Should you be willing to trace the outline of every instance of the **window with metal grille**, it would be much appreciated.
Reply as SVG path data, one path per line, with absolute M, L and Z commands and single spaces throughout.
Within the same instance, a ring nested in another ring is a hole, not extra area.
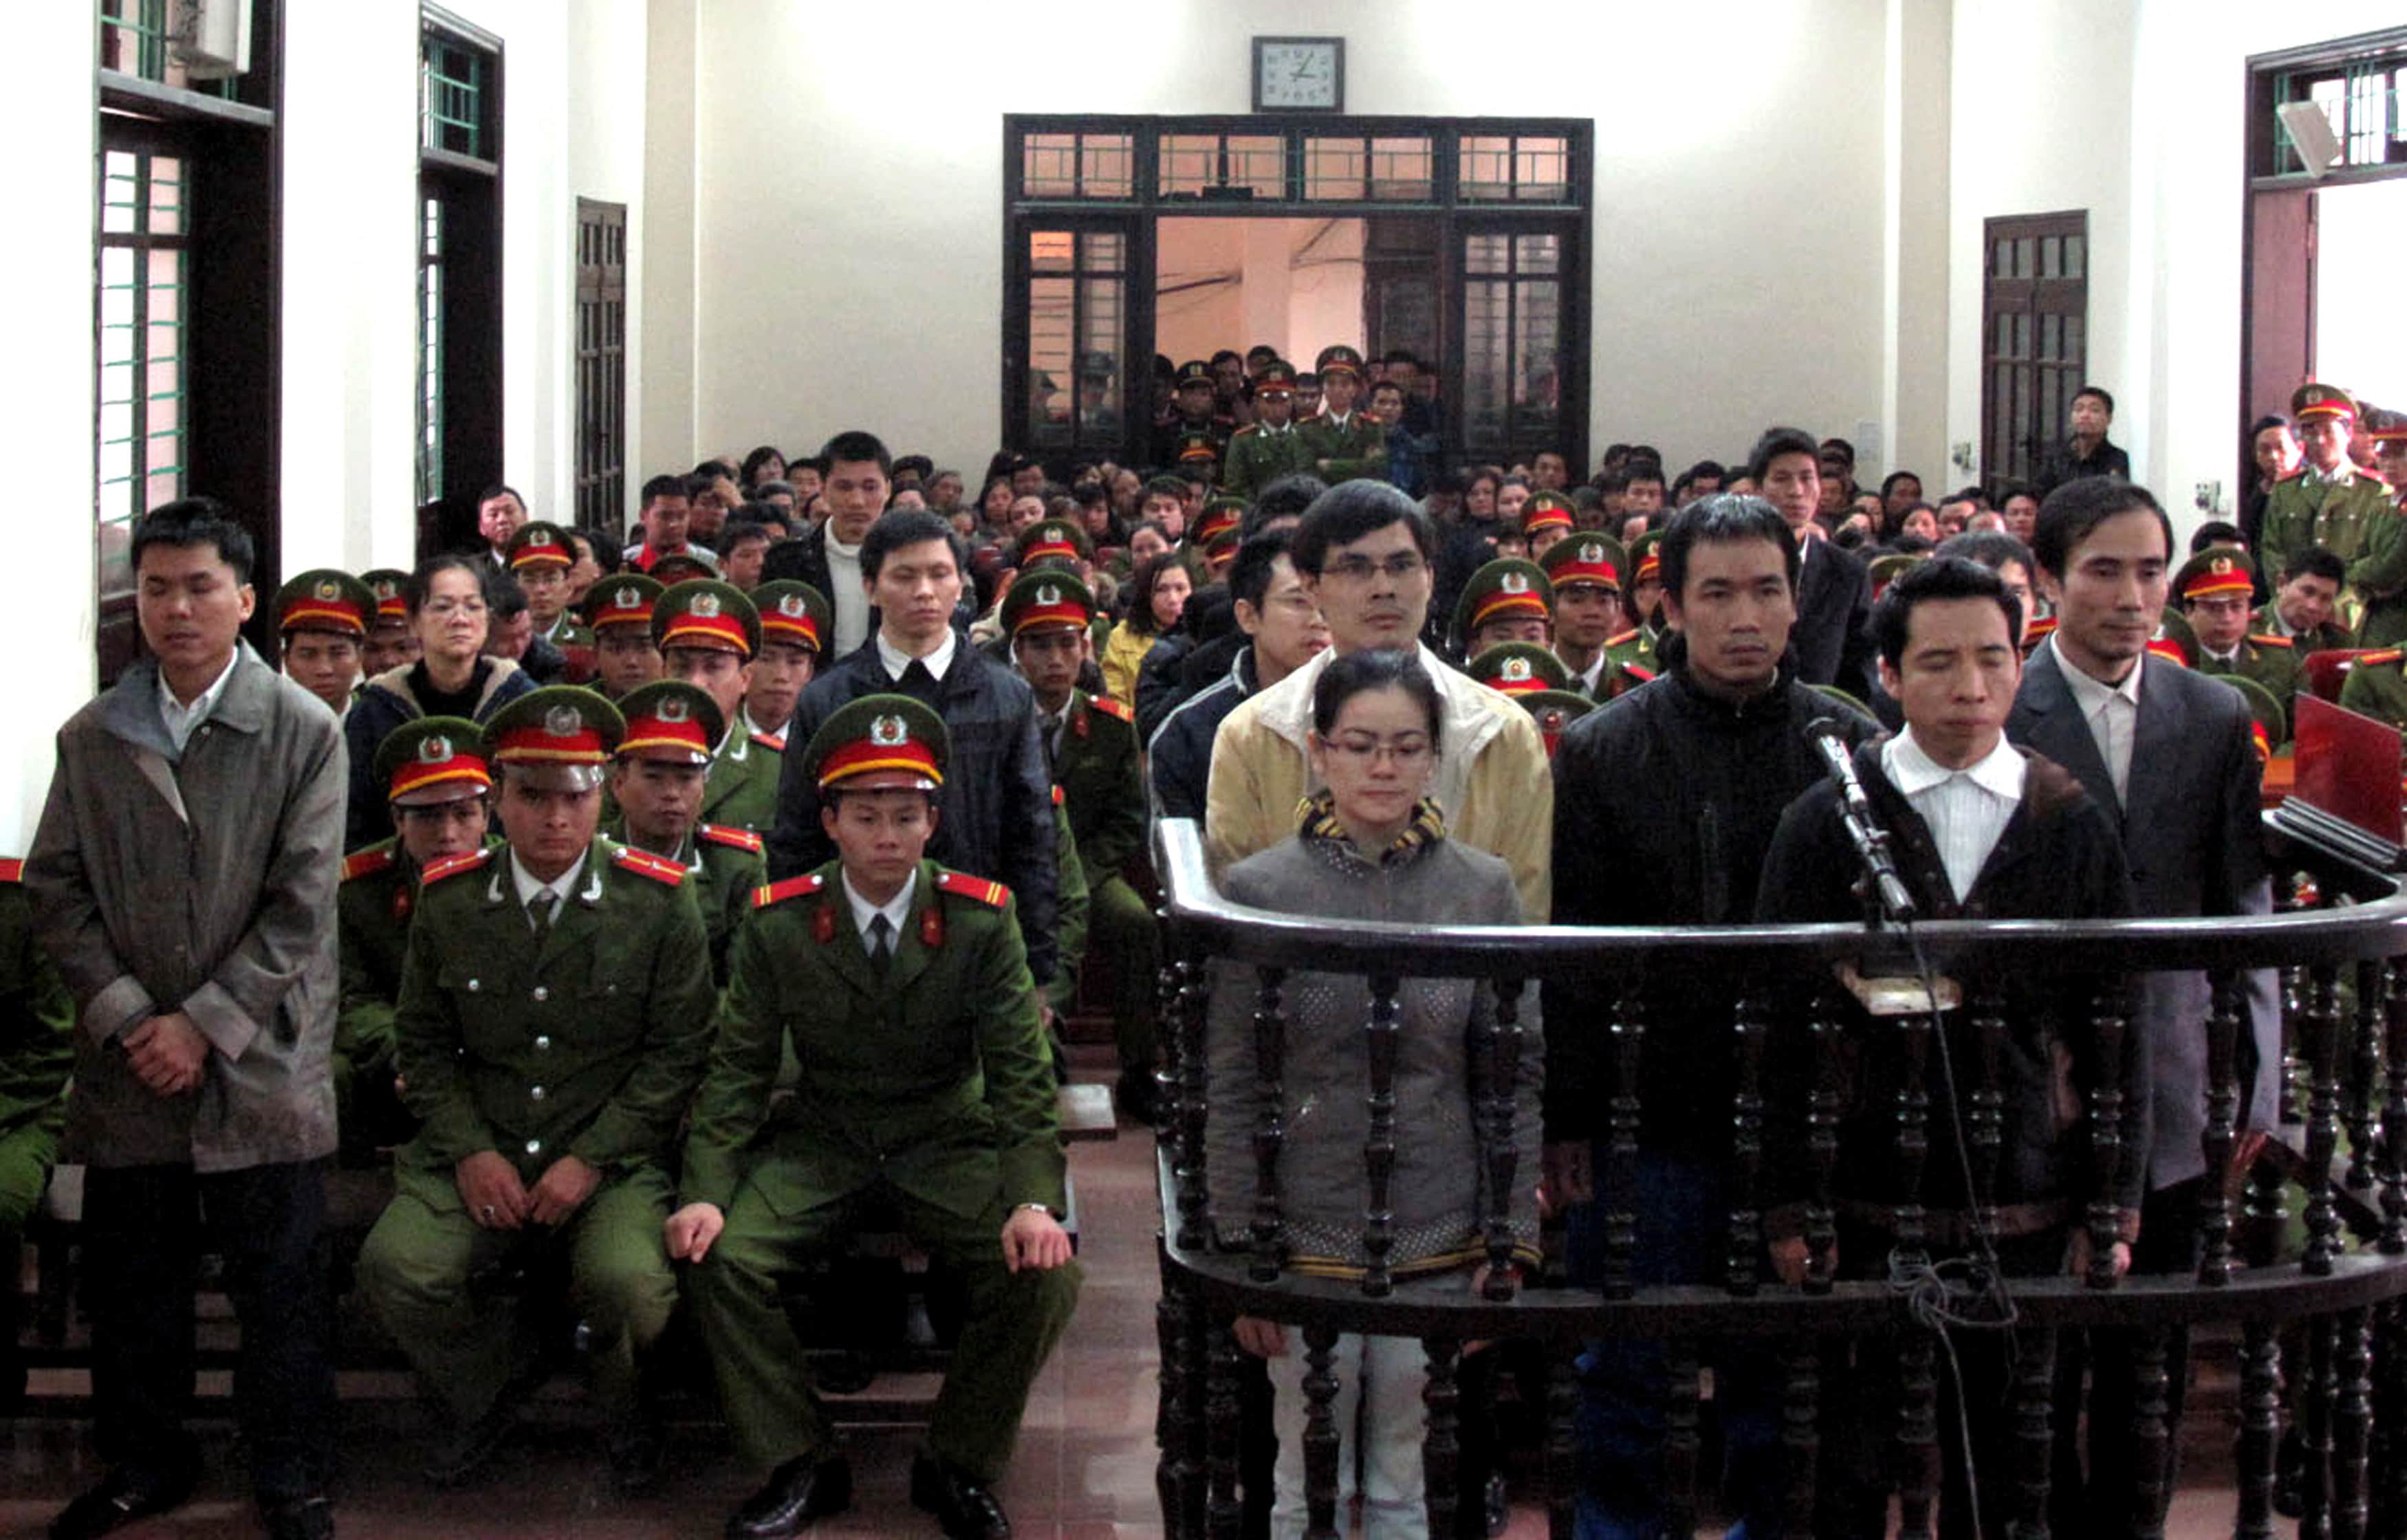
M 429 196 L 420 199 L 419 280 L 417 293 L 416 482 L 417 501 L 420 505 L 440 502 L 445 495 L 443 447 L 444 414 L 443 285 L 444 205 L 441 198 Z
M 502 57 L 501 40 L 433 6 L 426 6 L 420 35 L 420 105 L 418 245 L 415 464 L 420 553 L 476 544 L 476 503 L 482 489 L 502 480 L 501 253 Z
M 1313 136 L 1304 139 L 1302 196 L 1310 201 L 1429 203 L 1434 198 L 1435 157 L 1431 140 L 1418 136 Z
M 1281 136 L 1268 134 L 1163 134 L 1159 145 L 1158 192 L 1165 200 L 1190 199 L 1211 201 L 1283 199 L 1287 195 L 1286 142 Z
M 2328 66 L 2276 73 L 2272 80 L 2272 165 L 2259 168 L 2259 175 L 2279 176 L 2304 173 L 2309 169 L 2278 109 L 2290 103 L 2312 102 L 2321 108 L 2341 148 L 2337 166 L 2349 169 L 2407 164 L 2407 51 L 2392 51 L 2383 55 Z
M 101 67 L 157 82 L 168 83 L 170 62 L 170 0 L 100 0 L 100 24 Z
M 422 35 L 420 65 L 420 148 L 440 150 L 488 160 L 485 104 L 489 61 L 484 51 L 440 30 L 430 28 Z
M 1047 447 L 1117 443 L 1121 431 L 1124 318 L 1128 283 L 1129 243 L 1118 230 L 1041 229 L 1029 232 L 1026 255 L 1029 380 L 1026 422 L 1027 442 Z
M 2001 481 L 2029 481 L 2066 433 L 2072 397 L 2085 380 L 2087 259 L 2086 210 L 1986 219 L 1982 467 L 1993 486 Z
M 624 513 L 626 275 L 626 205 L 577 200 L 577 522 L 583 527 L 619 530 Z
M 1466 449 L 1506 464 L 1542 448 L 1559 449 L 1561 425 L 1562 241 L 1558 233 L 1474 231 L 1462 237 L 1462 418 Z
M 1021 196 L 1032 199 L 1076 199 L 1124 200 L 1134 195 L 1135 151 L 1132 134 L 1105 133 L 1031 133 L 1023 138 L 1021 156 Z
M 1564 137 L 1466 134 L 1460 136 L 1458 149 L 1459 196 L 1465 201 L 1491 201 L 1563 204 L 1574 196 L 1571 177 L 1572 154 Z
M 134 525 L 149 509 L 185 495 L 187 458 L 186 327 L 191 211 L 184 158 L 146 149 L 107 148 L 101 156 L 97 306 L 99 451 L 97 528 L 99 562 L 98 595 L 103 606 L 130 597 L 135 589 L 128 551 Z

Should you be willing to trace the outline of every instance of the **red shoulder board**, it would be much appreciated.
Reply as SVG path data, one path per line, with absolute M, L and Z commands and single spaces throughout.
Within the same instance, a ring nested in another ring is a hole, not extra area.
M 397 856 L 393 847 L 386 846 L 381 848 L 369 848 L 352 854 L 344 862 L 342 875 L 344 882 L 370 875 L 388 869 L 396 863 Z
M 786 736 L 783 732 L 774 734 L 756 732 L 750 737 L 753 743 L 772 751 L 782 753 L 786 747 Z
M 1053 806 L 1058 807 L 1063 804 L 1064 796 L 1062 787 L 1057 784 L 1051 789 Z
M 1093 709 L 1133 725 L 1133 709 L 1116 699 L 1104 696 L 1091 697 L 1089 703 Z
M 1632 628 L 1607 639 L 1603 645 L 1610 647 L 1620 645 L 1640 636 L 1641 628 Z
M 17 884 L 21 883 L 23 863 L 21 858 L 0 859 L 0 884 Z
M 1005 909 L 1010 897 L 1010 890 L 1002 883 L 946 869 L 938 876 L 936 885 L 940 891 L 970 898 L 997 910 Z
M 753 892 L 752 908 L 764 909 L 791 898 L 819 892 L 824 885 L 823 879 L 816 873 L 808 873 L 757 887 Z
M 2406 654 L 2397 647 L 2360 655 L 2355 661 L 2356 666 L 2383 665 L 2400 661 Z
M 493 846 L 477 851 L 444 858 L 430 864 L 423 871 L 420 882 L 421 889 L 460 872 L 477 869 L 489 862 L 493 854 Z
M 764 843 L 761 836 L 750 831 L 731 827 L 704 824 L 698 827 L 698 837 L 712 842 L 758 854 L 763 851 Z
M 2293 639 L 2286 636 L 2251 634 L 2247 639 L 2257 645 L 2292 649 L 2296 646 Z
M 621 847 L 614 851 L 612 857 L 614 865 L 674 887 L 680 885 L 686 874 L 683 866 L 630 847 Z
M 1642 684 L 1650 683 L 1656 678 L 1655 672 L 1634 662 L 1621 665 L 1623 671 Z

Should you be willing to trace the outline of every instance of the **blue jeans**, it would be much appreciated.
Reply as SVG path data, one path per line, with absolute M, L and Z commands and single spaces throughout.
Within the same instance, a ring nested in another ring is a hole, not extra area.
M 1662 1522 L 1661 1449 L 1666 1423 L 1668 1356 L 1660 1343 L 1634 1336 L 1591 1341 L 1577 1362 L 1581 1393 L 1576 1426 L 1579 1455 L 1575 1533 L 1583 1540 L 1657 1540 Z M 1714 1409 L 1722 1433 L 1725 1459 L 1721 1488 L 1736 1540 L 1777 1540 L 1783 1486 L 1780 1420 L 1782 1377 L 1776 1348 L 1767 1343 L 1733 1340 L 1701 1344 L 1702 1355 L 1714 1370 Z M 1726 1174 L 1718 1166 L 1645 1150 L 1638 1154 L 1633 1279 L 1638 1286 L 1707 1282 L 1721 1278 L 1727 1258 Z M 1603 1209 L 1601 1202 L 1580 1207 L 1568 1217 L 1568 1263 L 1574 1284 L 1599 1287 L 1603 1274 Z M 1605 1154 L 1600 1148 L 1594 1162 L 1600 1184 L 1605 1180 Z

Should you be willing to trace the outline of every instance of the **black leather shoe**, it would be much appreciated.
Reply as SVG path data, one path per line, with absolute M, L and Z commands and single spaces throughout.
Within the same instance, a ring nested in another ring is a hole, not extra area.
M 799 1534 L 817 1519 L 840 1513 L 851 1505 L 852 1486 L 848 1463 L 841 1457 L 818 1460 L 803 1457 L 789 1461 L 776 1469 L 762 1488 L 747 1500 L 727 1521 L 723 1531 L 730 1540 L 779 1540 Z
M 951 1468 L 931 1455 L 923 1453 L 914 1458 L 910 1495 L 914 1505 L 934 1516 L 949 1540 L 1009 1540 L 1012 1531 L 1007 1517 L 987 1485 Z
M 518 1427 L 516 1405 L 506 1398 L 475 1421 L 453 1430 L 434 1444 L 420 1474 L 431 1485 L 447 1489 L 465 1485 L 485 1472 Z
M 621 1497 L 637 1497 L 648 1494 L 659 1488 L 665 1458 L 664 1442 L 659 1426 L 649 1419 L 638 1418 L 613 1429 L 608 1439 L 607 1459 L 613 1490 Z
M 259 1500 L 261 1516 L 269 1540 L 333 1540 L 335 1533 L 334 1510 L 330 1497 L 321 1494 L 301 1497 Z
M 190 1471 L 164 1475 L 121 1466 L 72 1501 L 51 1523 L 49 1533 L 52 1540 L 93 1540 L 137 1520 L 174 1510 L 188 1499 L 195 1483 L 195 1475 Z

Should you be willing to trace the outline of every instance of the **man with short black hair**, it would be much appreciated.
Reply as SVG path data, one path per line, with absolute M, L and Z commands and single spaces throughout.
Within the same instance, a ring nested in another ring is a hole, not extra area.
M 845 431 L 829 439 L 815 462 L 824 469 L 819 495 L 827 512 L 823 523 L 794 542 L 783 543 L 763 560 L 762 578 L 799 580 L 827 596 L 833 605 L 833 625 L 822 657 L 840 659 L 859 648 L 874 632 L 872 602 L 865 597 L 861 570 L 861 546 L 868 532 L 889 505 L 891 458 L 881 440 L 863 431 Z
M 529 519 L 529 512 L 522 497 L 514 488 L 499 484 L 488 487 L 480 496 L 477 506 L 478 531 L 485 544 L 484 553 L 497 573 L 507 572 L 507 552 L 512 537 Z
M 1152 812 L 1156 817 L 1203 819 L 1214 737 L 1221 721 L 1252 693 L 1277 684 L 1328 645 L 1327 627 L 1291 556 L 1291 530 L 1282 525 L 1247 536 L 1232 565 L 1227 582 L 1240 641 L 1222 676 L 1170 709 L 1147 742 L 1147 762 Z
M 677 555 L 693 555 L 716 563 L 715 554 L 706 547 L 692 544 L 690 538 L 692 517 L 692 486 L 687 477 L 663 474 L 648 479 L 642 490 L 641 518 L 645 538 L 625 547 L 622 559 L 634 570 L 648 574 L 661 559 Z
M 2284 571 L 2282 584 L 2272 600 L 2255 613 L 2256 629 L 2261 632 L 2290 638 L 2301 659 L 2315 651 L 2346 649 L 2351 645 L 2347 630 L 2333 619 L 2347 570 L 2338 556 L 2321 547 L 2310 545 L 2293 554 Z
M 2016 643 L 2019 648 L 2028 645 L 2038 613 L 2038 597 L 2034 575 L 2034 560 L 2026 544 L 2004 531 L 1974 530 L 1948 538 L 1932 552 L 1934 558 L 1962 558 L 1997 572 L 2009 596 L 2015 600 L 2021 618 Z
M 1750 455 L 1747 475 L 1757 486 L 1757 496 L 1773 505 L 1790 528 L 1801 564 L 1794 599 L 1795 614 L 1788 639 L 1795 649 L 1798 679 L 1808 685 L 1834 685 L 1860 700 L 1873 694 L 1872 650 L 1864 632 L 1871 610 L 1871 583 L 1866 564 L 1826 539 L 1816 516 L 1822 502 L 1822 455 L 1810 436 L 1793 428 L 1776 428 L 1762 435 Z
M 880 622 L 871 644 L 833 661 L 805 687 L 788 736 L 807 742 L 834 712 L 862 695 L 899 692 L 921 700 L 943 716 L 955 746 L 956 772 L 946 779 L 936 845 L 949 866 L 1004 883 L 1014 892 L 1039 987 L 1051 981 L 1055 966 L 1056 837 L 1052 802 L 1032 690 L 1005 665 L 968 643 L 952 624 L 964 580 L 965 550 L 947 520 L 923 511 L 898 511 L 870 525 L 859 548 L 860 586 Z M 832 848 L 819 822 L 816 790 L 793 755 L 783 760 L 776 823 L 767 843 L 770 876 L 780 880 L 823 864 Z

